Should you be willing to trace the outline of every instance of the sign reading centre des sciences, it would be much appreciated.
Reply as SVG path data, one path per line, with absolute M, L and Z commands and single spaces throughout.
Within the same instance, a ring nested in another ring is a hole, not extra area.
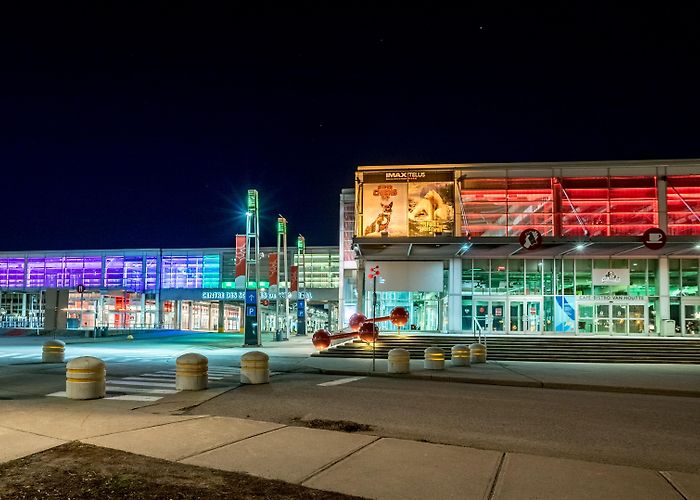
M 160 295 L 161 300 L 219 301 L 219 300 L 243 302 L 245 298 L 245 290 L 215 289 L 162 289 Z M 276 300 L 277 294 L 275 291 L 261 290 L 260 295 L 261 300 Z M 303 297 L 303 292 L 290 292 L 289 297 L 292 300 Z M 312 292 L 306 291 L 306 298 L 311 301 L 314 298 Z M 336 301 L 337 299 L 337 288 L 335 289 L 328 289 L 331 296 L 334 291 Z M 287 295 L 283 291 L 280 298 L 284 299 Z

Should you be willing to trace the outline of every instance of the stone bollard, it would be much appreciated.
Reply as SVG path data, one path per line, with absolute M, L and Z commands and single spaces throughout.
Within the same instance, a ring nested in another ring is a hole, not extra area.
M 205 356 L 195 353 L 187 353 L 178 357 L 176 361 L 176 389 L 181 390 L 194 391 L 207 389 L 208 385 L 208 360 Z
M 42 362 L 47 363 L 64 363 L 65 343 L 59 340 L 47 340 L 43 345 L 42 352 Z
M 401 348 L 392 348 L 388 354 L 388 373 L 410 373 L 410 354 L 408 350 Z
M 241 356 L 241 363 L 240 382 L 243 384 L 260 384 L 269 383 L 269 371 L 268 369 L 269 359 L 268 355 L 263 352 L 257 351 L 251 351 Z
M 66 370 L 66 392 L 67 398 L 72 399 L 82 400 L 104 398 L 106 394 L 105 382 L 106 374 L 106 368 L 105 364 L 101 359 L 89 356 L 83 356 L 71 360 L 67 363 Z
M 430 370 L 444 370 L 445 366 L 445 355 L 443 349 L 438 347 L 430 347 L 425 349 L 424 354 L 424 368 Z
M 486 363 L 487 350 L 485 345 L 480 343 L 474 343 L 469 346 L 471 354 L 470 358 L 472 363 Z
M 451 347 L 451 356 L 452 366 L 470 366 L 470 350 L 469 346 L 463 344 L 459 344 Z

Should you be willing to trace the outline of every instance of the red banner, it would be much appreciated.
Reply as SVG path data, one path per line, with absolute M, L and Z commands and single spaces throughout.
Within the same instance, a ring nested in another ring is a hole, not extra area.
M 235 276 L 237 277 L 245 275 L 246 269 L 246 235 L 236 235 L 236 246 L 235 269 Z
M 278 259 L 278 253 L 270 253 L 268 261 L 269 266 L 268 279 L 270 286 L 277 285 Z
M 298 291 L 298 266 L 291 266 L 290 271 L 290 292 L 293 292 Z

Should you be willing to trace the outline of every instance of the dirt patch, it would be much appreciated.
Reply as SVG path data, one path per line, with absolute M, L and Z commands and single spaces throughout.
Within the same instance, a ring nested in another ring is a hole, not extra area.
M 115 450 L 74 442 L 0 465 L 0 499 L 123 499 L 335 499 L 342 500 L 359 498 L 351 496 L 313 489 L 281 481 L 264 479 L 241 473 L 223 471 L 176 463 Z
M 373 430 L 372 426 L 351 421 L 339 420 L 334 420 L 315 419 L 307 421 L 299 421 L 306 426 L 311 428 L 347 432 L 351 433 L 356 432 L 370 431 Z

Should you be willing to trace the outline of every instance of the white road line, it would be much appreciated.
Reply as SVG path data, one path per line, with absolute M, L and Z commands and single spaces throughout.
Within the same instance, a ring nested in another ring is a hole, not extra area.
M 40 357 L 40 355 L 38 354 L 23 354 L 21 355 L 17 355 L 13 357 L 16 359 L 23 359 L 35 357 Z
M 5 354 L 0 354 L 0 358 L 14 356 L 17 354 L 15 353 L 9 353 Z
M 163 398 L 162 396 L 158 396 L 136 395 L 119 395 L 121 396 L 107 397 L 103 399 L 110 400 L 117 400 L 138 401 L 156 401 Z
M 49 394 L 45 395 L 48 397 L 67 397 L 67 395 L 66 391 L 59 391 L 61 392 L 56 392 Z
M 316 384 L 319 386 L 325 386 L 323 387 L 339 385 L 352 382 L 366 378 L 367 377 L 352 377 L 348 378 L 338 379 L 337 380 Z
M 159 389 L 155 388 L 151 389 L 147 389 L 134 387 L 123 387 L 118 385 L 106 384 L 106 392 L 130 392 L 142 394 L 174 394 L 180 391 L 174 389 Z
M 173 379 L 173 381 L 176 377 L 176 373 L 170 374 L 152 374 L 148 373 L 150 374 L 142 374 L 139 376 L 144 377 L 160 378 Z
M 119 380 L 130 380 L 139 381 L 156 382 L 171 383 L 175 380 L 171 378 L 152 378 L 140 376 L 136 377 L 137 376 L 133 376 L 129 377 L 124 377 Z
M 120 379 L 107 380 L 107 384 L 115 384 L 128 385 L 141 386 L 164 387 L 174 387 L 174 383 L 146 382 L 136 381 L 132 381 Z

